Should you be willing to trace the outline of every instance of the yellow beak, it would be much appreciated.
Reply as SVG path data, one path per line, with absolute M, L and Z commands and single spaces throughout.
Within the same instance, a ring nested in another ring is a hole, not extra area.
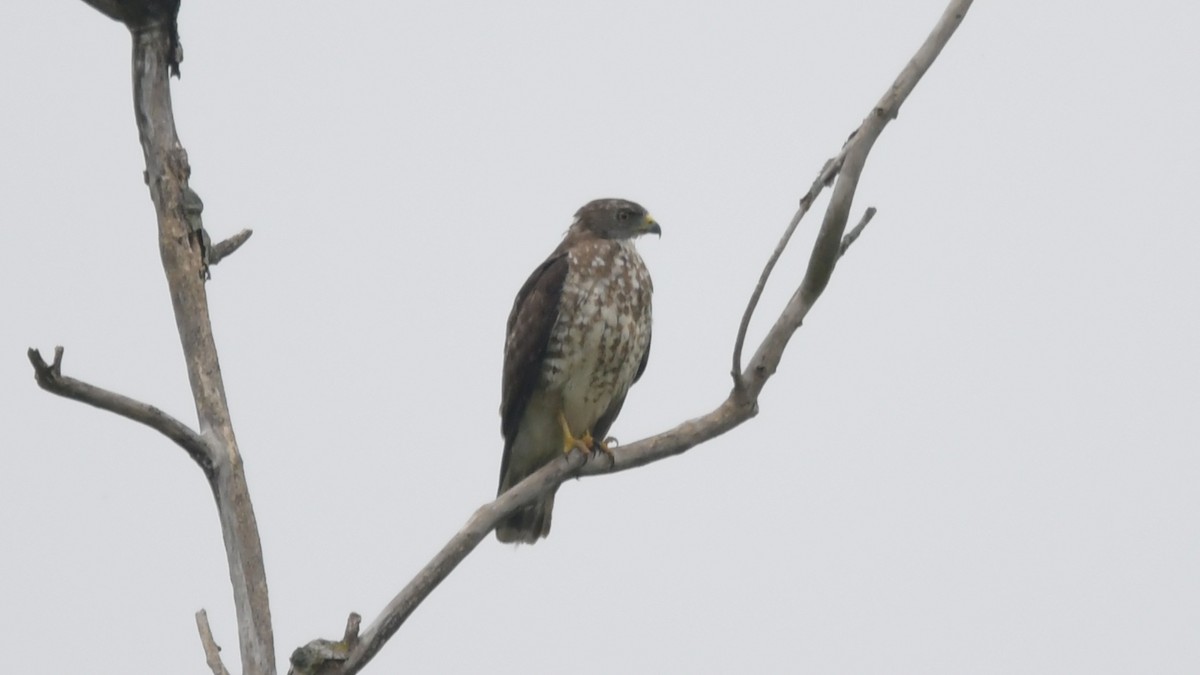
M 661 236 L 662 232 L 660 227 L 653 217 L 648 214 L 644 218 L 642 225 L 643 232 L 648 233 L 652 233 Z

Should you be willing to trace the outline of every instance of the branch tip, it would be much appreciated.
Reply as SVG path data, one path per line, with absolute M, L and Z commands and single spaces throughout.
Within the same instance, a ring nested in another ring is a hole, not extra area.
M 235 252 L 252 236 L 254 230 L 248 229 L 244 229 L 239 232 L 220 242 L 213 246 L 209 256 L 209 265 L 215 265 Z
M 359 631 L 361 623 L 361 617 L 358 613 L 352 612 L 348 617 L 343 639 L 343 642 L 349 651 L 356 647 L 359 639 Z
M 843 237 L 839 253 L 839 257 L 844 256 L 847 252 L 852 244 L 860 237 L 865 228 L 877 213 L 876 207 L 868 207 L 858 223 L 852 230 Z
M 798 208 L 765 266 L 748 302 L 739 325 L 732 357 L 732 374 L 735 392 L 742 392 L 746 388 L 742 367 L 742 355 L 748 327 L 769 278 L 780 257 L 788 245 L 799 223 L 811 208 L 813 204 L 824 188 L 832 185 L 840 172 L 851 142 L 859 131 L 855 130 L 850 135 L 839 154 L 827 160 L 805 194 L 800 198 Z
M 222 661 L 220 654 L 221 649 L 214 640 L 205 609 L 200 609 L 195 615 L 196 623 L 205 654 L 207 664 L 214 675 L 230 675 Z
M 27 356 L 35 370 L 35 379 L 41 388 L 48 390 L 61 375 L 61 364 L 65 349 L 61 346 L 56 346 L 53 362 L 48 364 L 37 348 L 28 348 Z
M 53 394 L 74 400 L 111 412 L 149 427 L 159 432 L 181 447 L 200 465 L 206 476 L 211 478 L 214 465 L 213 452 L 202 436 L 180 421 L 154 406 L 71 377 L 63 376 L 60 371 L 65 347 L 56 346 L 53 363 L 47 364 L 37 348 L 30 348 L 27 353 L 35 372 L 35 380 L 40 388 Z

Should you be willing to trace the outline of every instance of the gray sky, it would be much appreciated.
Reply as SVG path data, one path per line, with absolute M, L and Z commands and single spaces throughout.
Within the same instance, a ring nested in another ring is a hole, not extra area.
M 489 538 L 407 623 L 369 672 L 1196 673 L 1200 668 L 1200 336 L 1198 234 L 1190 195 L 1200 175 L 1199 9 L 1189 3 L 980 1 L 874 150 L 855 207 L 880 210 L 794 341 L 752 422 L 681 457 L 625 474 L 568 483 L 558 495 L 552 536 L 535 547 L 507 548 Z M 725 397 L 735 325 L 759 271 L 807 184 L 891 82 L 936 21 L 945 2 L 653 3 L 206 3 L 184 0 L 184 79 L 173 84 L 177 121 L 214 238 L 254 227 L 250 245 L 216 269 L 209 290 L 225 379 L 263 537 L 280 662 L 309 638 L 339 636 L 349 610 L 369 620 L 495 489 L 501 449 L 497 412 L 503 324 L 517 288 L 589 198 L 620 195 L 647 205 L 665 234 L 639 243 L 657 286 L 651 363 L 612 433 L 630 442 L 707 411 Z M 203 606 L 235 671 L 236 627 L 215 509 L 201 474 L 184 453 L 146 428 L 37 390 L 24 350 L 66 345 L 65 372 L 194 419 L 160 262 L 131 106 L 128 34 L 79 1 L 0 3 L 0 251 L 0 410 L 1 632 L 12 672 L 207 673 L 191 614 Z M 783 260 L 750 334 L 759 338 L 801 276 L 815 217 Z

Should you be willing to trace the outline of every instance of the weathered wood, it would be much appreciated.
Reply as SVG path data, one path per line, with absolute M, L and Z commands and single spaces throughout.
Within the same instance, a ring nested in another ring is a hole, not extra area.
M 207 270 L 200 238 L 189 226 L 185 209 L 185 193 L 190 172 L 187 155 L 177 136 L 168 81 L 177 55 L 174 17 L 129 26 L 133 37 L 133 83 L 135 116 L 146 163 L 146 177 L 158 219 L 159 246 L 201 432 L 214 448 L 210 485 L 217 503 L 235 601 L 243 673 L 247 675 L 275 675 L 273 638 L 267 586 L 258 530 L 225 395 L 209 313 L 205 283 Z

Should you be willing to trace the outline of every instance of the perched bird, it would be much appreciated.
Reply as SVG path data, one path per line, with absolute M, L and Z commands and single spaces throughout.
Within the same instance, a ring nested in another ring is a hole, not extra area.
M 508 319 L 503 368 L 501 413 L 504 444 L 498 495 L 571 448 L 607 451 L 606 435 L 621 410 L 628 391 L 646 369 L 651 339 L 651 278 L 632 240 L 643 233 L 662 234 L 659 226 L 641 205 L 622 199 L 599 199 L 582 206 L 561 243 L 520 288 Z M 554 492 L 508 516 L 496 529 L 497 538 L 504 543 L 533 543 L 549 534 Z

